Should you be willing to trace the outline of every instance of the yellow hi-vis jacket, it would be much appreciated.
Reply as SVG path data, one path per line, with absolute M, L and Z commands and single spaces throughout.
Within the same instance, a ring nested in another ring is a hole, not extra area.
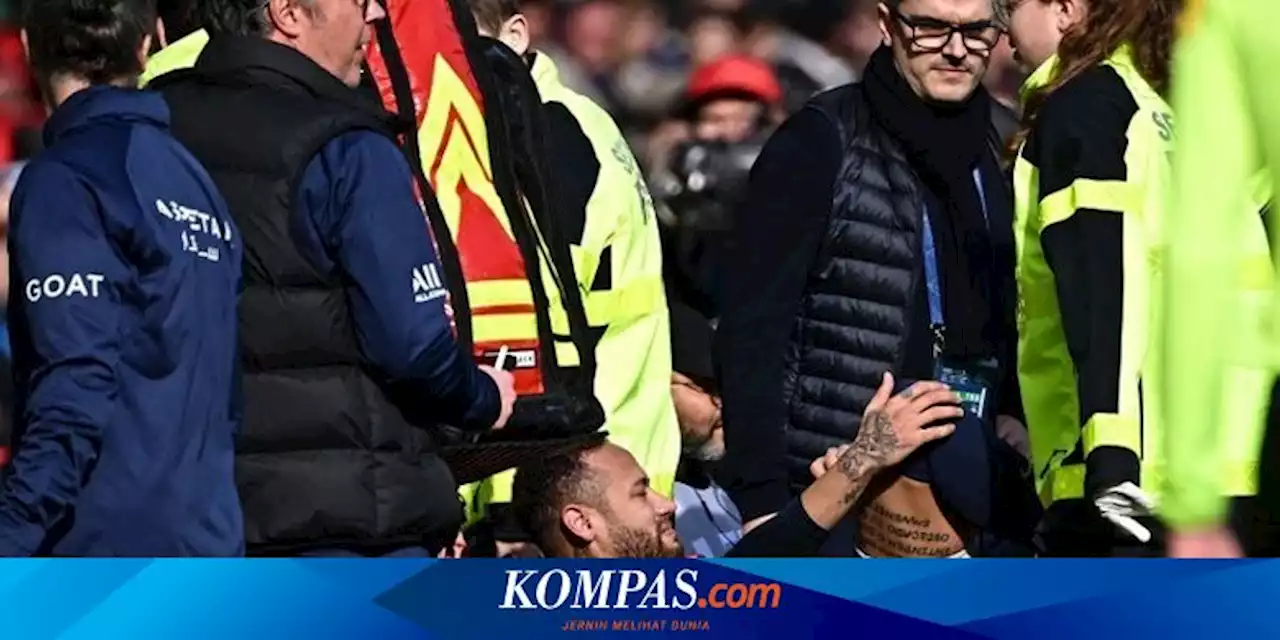
M 1280 297 L 1270 283 L 1276 270 L 1275 256 L 1266 262 L 1266 236 L 1255 203 L 1269 201 L 1272 187 L 1280 178 L 1280 112 L 1275 107 L 1280 96 L 1270 61 L 1280 58 L 1280 44 L 1270 27 L 1280 15 L 1280 4 L 1272 0 L 1204 0 L 1187 4 L 1183 15 L 1174 72 L 1173 103 L 1178 119 L 1167 226 L 1168 247 L 1166 292 L 1168 311 L 1164 316 L 1166 384 L 1165 396 L 1167 469 L 1161 516 L 1171 527 L 1185 531 L 1226 522 L 1230 489 L 1221 485 L 1256 455 L 1257 441 L 1237 433 L 1241 426 L 1262 420 L 1258 402 L 1238 398 L 1230 381 L 1221 389 L 1211 382 L 1232 379 L 1248 368 L 1280 371 L 1280 336 L 1276 335 Z M 1271 224 L 1273 248 L 1279 230 Z
M 610 440 L 632 452 L 650 477 L 651 486 L 664 495 L 671 495 L 680 453 L 680 434 L 670 390 L 672 362 L 668 308 L 663 285 L 662 249 L 652 198 L 637 163 L 616 124 L 604 109 L 562 84 L 552 59 L 545 55 L 536 56 L 532 73 L 543 102 L 562 104 L 581 127 L 601 164 L 597 184 L 588 201 L 582 238 L 571 238 L 577 284 L 583 296 L 589 325 L 604 331 L 596 347 L 597 371 L 593 390 L 605 409 Z M 592 286 L 603 281 L 610 283 L 608 287 Z M 601 277 L 601 269 L 609 269 L 608 277 Z
M 176 70 L 192 67 L 209 40 L 209 34 L 204 30 L 197 30 L 178 40 L 152 55 L 148 60 L 140 81 L 140 86 L 144 86 L 157 77 Z
M 1039 492 L 1045 504 L 1084 496 L 1087 484 L 1096 491 L 1126 481 L 1138 482 L 1159 504 L 1164 468 L 1162 325 L 1164 283 L 1163 246 L 1173 129 L 1171 109 L 1135 69 L 1128 47 L 1120 47 L 1103 65 L 1085 72 L 1057 89 L 1046 101 L 1015 163 L 1015 237 L 1019 335 L 1018 368 Z M 1228 495 L 1250 495 L 1253 491 L 1265 375 L 1261 369 L 1238 368 L 1223 380 L 1210 381 L 1230 393 L 1240 420 L 1224 427 L 1236 453 L 1234 463 L 1221 467 L 1220 490 Z M 1237 247 L 1248 263 L 1269 264 L 1265 237 L 1258 220 L 1257 241 Z M 1057 71 L 1057 59 L 1051 59 L 1029 78 L 1024 93 L 1046 85 Z M 1248 286 L 1266 291 L 1271 279 L 1265 274 Z M 1087 479 L 1085 460 L 1093 462 Z
M 599 174 L 587 205 L 582 236 L 570 238 L 576 278 L 592 329 L 603 332 L 595 349 L 597 367 L 593 389 L 606 414 L 605 426 L 611 441 L 632 453 L 648 474 L 652 488 L 665 495 L 671 496 L 680 455 L 680 434 L 670 390 L 672 363 L 668 309 L 662 279 L 662 253 L 653 202 L 640 170 L 617 125 L 603 108 L 562 84 L 555 65 L 547 55 L 536 55 L 531 73 L 543 102 L 563 104 L 586 136 L 599 163 Z M 476 517 L 481 503 L 509 501 L 512 472 L 505 472 L 480 484 L 468 514 Z M 551 301 L 553 332 L 567 336 L 568 324 L 561 304 Z M 548 295 L 555 299 L 559 293 L 548 286 Z

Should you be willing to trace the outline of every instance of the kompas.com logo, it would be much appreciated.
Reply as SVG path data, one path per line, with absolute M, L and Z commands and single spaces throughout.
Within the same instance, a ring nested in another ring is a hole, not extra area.
M 506 570 L 505 593 L 499 609 L 542 610 L 556 610 L 564 608 L 580 610 L 666 609 L 687 610 L 696 608 L 709 609 L 777 609 L 781 604 L 782 585 L 772 582 L 717 582 L 700 589 L 698 582 L 699 570 L 686 568 L 670 573 L 665 569 L 651 573 L 635 569 L 613 570 L 575 570 L 553 569 L 545 571 L 532 569 Z

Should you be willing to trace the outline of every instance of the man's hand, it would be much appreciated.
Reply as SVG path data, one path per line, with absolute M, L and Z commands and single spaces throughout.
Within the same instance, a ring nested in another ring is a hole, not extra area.
M 439 551 L 436 557 L 443 559 L 459 559 L 465 557 L 468 546 L 465 537 L 460 531 L 451 546 L 443 548 Z
M 922 445 L 951 435 L 956 428 L 953 423 L 936 426 L 929 426 L 939 422 L 960 418 L 965 414 L 960 406 L 960 398 L 945 385 L 938 382 L 918 382 L 896 396 L 891 396 L 894 383 L 892 375 L 886 372 L 881 386 L 866 408 L 859 431 L 847 454 L 838 458 L 856 458 L 878 470 L 896 465 Z
M 876 473 L 899 463 L 922 445 L 948 436 L 955 431 L 955 425 L 928 426 L 938 422 L 960 417 L 963 413 L 959 398 L 945 385 L 935 382 L 917 383 L 899 395 L 891 397 L 894 384 L 892 376 L 886 372 L 882 385 L 866 408 L 858 435 L 852 443 L 829 449 L 825 455 L 812 463 L 810 469 L 816 480 L 801 496 L 801 502 L 812 520 L 828 531 L 849 512 Z
M 1171 532 L 1168 538 L 1168 556 L 1174 558 L 1243 558 L 1244 554 L 1236 538 L 1227 527 L 1221 526 L 1210 529 L 1195 531 Z
M 940 382 L 919 382 L 897 396 L 889 397 L 893 387 L 893 375 L 886 373 L 882 385 L 866 408 L 858 435 L 853 443 L 829 448 L 825 454 L 811 463 L 810 472 L 816 481 L 844 460 L 851 461 L 857 460 L 860 465 L 879 470 L 899 463 L 923 444 L 948 436 L 955 431 L 954 423 L 933 427 L 927 426 L 939 421 L 963 416 L 963 409 L 958 406 L 959 398 Z
M 481 365 L 479 369 L 493 379 L 499 391 L 501 408 L 499 417 L 492 427 L 494 430 L 503 428 L 511 416 L 516 396 L 514 388 L 514 378 L 512 374 L 504 370 L 500 370 L 486 365 Z

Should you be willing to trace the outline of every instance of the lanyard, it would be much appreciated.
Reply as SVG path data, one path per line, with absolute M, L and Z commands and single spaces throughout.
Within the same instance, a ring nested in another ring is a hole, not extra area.
M 935 336 L 935 342 L 940 339 L 945 325 L 936 250 L 933 232 L 927 209 L 924 213 L 924 235 L 923 239 L 924 267 L 928 297 L 930 320 Z M 989 216 L 987 210 L 987 203 L 980 170 L 975 167 L 973 174 L 984 216 L 989 226 Z M 934 346 L 941 347 L 940 343 Z

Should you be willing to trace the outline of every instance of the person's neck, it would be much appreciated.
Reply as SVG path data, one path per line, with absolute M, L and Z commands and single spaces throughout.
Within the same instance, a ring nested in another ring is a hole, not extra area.
M 77 93 L 96 85 L 86 79 L 72 76 L 61 76 L 51 80 L 48 91 L 48 103 L 55 108 L 61 105 Z M 106 85 L 122 88 L 136 87 L 136 82 L 131 82 L 125 79 L 119 79 Z
M 599 559 L 613 557 L 607 555 L 601 554 L 599 549 L 594 544 L 582 547 L 571 546 L 568 551 L 569 552 L 559 557 L 565 557 L 573 559 Z

